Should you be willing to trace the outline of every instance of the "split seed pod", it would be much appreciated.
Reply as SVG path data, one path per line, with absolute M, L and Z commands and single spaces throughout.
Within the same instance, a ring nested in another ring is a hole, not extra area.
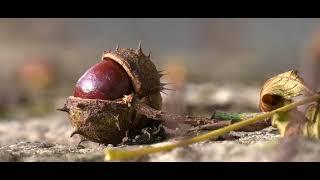
M 105 51 L 102 56 L 102 61 L 114 61 L 122 67 L 129 76 L 133 86 L 133 90 L 132 94 L 126 95 L 120 98 L 113 100 L 93 99 L 89 99 L 71 96 L 67 98 L 65 106 L 59 110 L 65 111 L 68 113 L 71 124 L 75 129 L 71 136 L 75 134 L 79 134 L 86 139 L 95 142 L 103 144 L 113 144 L 115 145 L 121 143 L 123 138 L 127 136 L 128 132 L 133 133 L 141 131 L 141 128 L 148 119 L 144 115 L 136 113 L 134 101 L 138 101 L 155 109 L 161 110 L 162 100 L 160 92 L 164 89 L 162 84 L 160 82 L 161 75 L 157 70 L 155 65 L 150 59 L 150 55 L 145 55 L 141 48 L 141 42 L 136 50 L 132 49 L 121 49 L 117 47 L 115 50 Z

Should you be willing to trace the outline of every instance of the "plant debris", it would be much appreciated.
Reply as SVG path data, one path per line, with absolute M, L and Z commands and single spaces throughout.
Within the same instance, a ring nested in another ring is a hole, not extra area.
M 223 116 L 218 116 L 214 113 L 213 117 L 223 117 L 221 121 L 215 119 L 211 119 L 199 117 L 194 117 L 174 115 L 150 108 L 141 104 L 135 105 L 137 112 L 143 114 L 152 119 L 173 121 L 178 120 L 185 123 L 190 122 L 194 123 L 197 127 L 190 130 L 196 130 L 208 128 L 216 129 L 206 134 L 203 134 L 189 139 L 185 139 L 165 145 L 140 148 L 134 150 L 106 149 L 105 154 L 105 161 L 127 159 L 137 157 L 152 153 L 171 150 L 175 148 L 215 138 L 224 135 L 229 132 L 241 129 L 264 121 L 264 125 L 268 125 L 268 119 L 272 119 L 272 126 L 277 127 L 282 137 L 302 136 L 309 138 L 319 137 L 319 120 L 318 111 L 319 107 L 317 104 L 316 108 L 312 106 L 307 110 L 307 117 L 301 112 L 297 110 L 298 106 L 320 101 L 320 94 L 307 87 L 301 77 L 298 76 L 298 72 L 293 70 L 275 76 L 267 81 L 264 85 L 261 91 L 259 107 L 262 112 L 246 117 L 241 115 L 222 113 Z M 301 100 L 295 100 L 293 98 L 302 95 L 307 96 Z M 225 127 L 219 128 L 219 124 L 227 125 Z M 231 117 L 228 122 L 225 117 Z M 237 122 L 231 124 L 232 120 Z

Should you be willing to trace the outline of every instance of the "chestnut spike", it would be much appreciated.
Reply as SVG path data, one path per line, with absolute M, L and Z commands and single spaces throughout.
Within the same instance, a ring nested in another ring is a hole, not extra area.
M 79 143 L 77 145 L 77 149 L 83 149 L 86 148 L 82 145 L 80 145 L 84 142 L 89 141 L 89 140 L 81 136 L 80 139 Z
M 151 50 L 150 50 L 148 55 L 147 56 L 148 59 L 150 59 L 151 55 Z
M 165 90 L 176 91 L 173 89 L 167 88 L 161 87 L 160 89 L 161 91 Z
M 56 110 L 65 112 L 69 113 L 70 111 L 70 110 L 66 105 L 66 104 L 61 108 L 56 109 Z
M 168 95 L 168 94 L 163 91 L 159 91 L 162 93 Z
M 119 44 L 116 45 L 116 50 L 119 50 Z
M 141 55 L 143 54 L 142 50 L 142 46 L 141 43 L 142 45 L 141 41 L 140 39 L 138 47 L 136 50 L 136 54 Z
M 167 88 L 164 86 L 169 85 L 175 84 L 173 83 L 160 83 L 160 91 L 164 92 L 163 91 L 163 90 L 167 90 L 176 91 L 173 89 Z
M 71 133 L 70 136 L 71 137 L 72 137 L 77 134 L 80 134 L 80 131 L 77 129 Z
M 165 86 L 175 84 L 173 83 L 160 83 L 160 86 L 163 87 Z
M 159 73 L 157 74 L 161 77 L 160 78 L 168 74 L 161 72 L 163 73 Z

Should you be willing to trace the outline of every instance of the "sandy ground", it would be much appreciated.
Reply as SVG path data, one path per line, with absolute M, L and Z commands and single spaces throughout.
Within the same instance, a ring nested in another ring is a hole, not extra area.
M 95 143 L 87 142 L 83 143 L 85 149 L 76 149 L 80 138 L 76 135 L 70 139 L 70 135 L 73 130 L 69 123 L 66 114 L 59 112 L 55 112 L 44 117 L 17 119 L 10 120 L 0 119 L 0 161 L 104 161 L 104 156 L 103 151 L 106 147 Z M 285 141 L 281 140 L 276 129 L 270 127 L 256 132 L 231 132 L 230 134 L 239 138 L 235 140 L 213 141 L 215 140 L 193 144 L 187 147 L 179 148 L 166 152 L 154 154 L 140 158 L 129 161 L 146 161 L 150 162 L 167 161 L 253 161 L 320 161 L 320 143 L 317 141 L 312 141 L 300 139 L 293 139 Z M 190 86 L 186 94 L 187 105 L 198 107 L 208 102 L 207 106 L 214 106 L 213 102 L 218 103 L 215 107 L 227 107 L 232 104 L 232 110 L 255 109 L 257 106 L 257 99 L 259 94 L 259 88 L 237 88 L 237 91 L 232 91 L 236 88 L 224 87 L 219 89 L 206 85 L 202 89 L 214 89 L 207 94 L 198 86 L 194 87 Z M 132 148 L 132 146 L 124 146 L 118 148 Z M 242 106 L 244 101 L 246 106 Z M 204 99 L 202 103 L 200 99 Z M 193 92 L 198 92 L 198 95 Z
M 77 149 L 76 146 L 79 137 L 69 138 L 72 129 L 65 115 L 55 114 L 45 118 L 33 118 L 22 121 L 0 121 L 0 144 L 0 160 L 3 161 L 103 161 L 103 154 L 104 146 L 100 146 L 94 143 L 85 143 L 85 149 Z M 199 143 L 183 148 L 178 148 L 169 152 L 159 153 L 129 161 L 149 161 L 153 162 L 164 161 L 320 161 L 320 144 L 316 142 L 301 140 L 294 140 L 294 143 L 289 142 L 278 144 L 279 134 L 274 128 L 270 127 L 260 131 L 247 133 L 243 132 L 232 132 L 231 134 L 240 138 L 232 141 L 212 141 Z M 123 148 L 133 148 L 131 147 L 120 147 Z

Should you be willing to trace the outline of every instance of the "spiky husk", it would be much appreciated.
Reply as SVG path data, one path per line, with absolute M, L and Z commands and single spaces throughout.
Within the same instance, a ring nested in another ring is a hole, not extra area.
M 146 56 L 142 51 L 140 43 L 138 49 L 121 49 L 117 47 L 114 51 L 103 52 L 102 60 L 114 60 L 122 66 L 131 78 L 134 88 L 134 92 L 129 96 L 125 96 L 124 98 L 111 101 L 107 100 L 87 99 L 78 98 L 71 96 L 67 99 L 67 103 L 63 109 L 60 109 L 68 112 L 71 124 L 75 129 L 75 134 L 79 134 L 88 140 L 103 144 L 120 144 L 129 131 L 132 134 L 139 132 L 147 119 L 144 115 L 136 113 L 130 102 L 133 98 L 133 97 L 138 99 L 145 104 L 155 109 L 160 110 L 162 105 L 162 98 L 160 92 L 163 87 L 160 82 L 161 76 L 157 70 L 156 67 L 150 59 L 150 55 Z
M 102 61 L 109 58 L 119 63 L 126 71 L 132 80 L 136 95 L 141 98 L 149 98 L 150 103 L 149 105 L 156 109 L 161 109 L 162 102 L 160 92 L 163 87 L 160 81 L 161 75 L 156 68 L 155 64 L 150 60 L 150 56 L 146 56 L 142 51 L 140 45 L 137 50 L 131 49 L 119 49 L 119 48 L 114 51 L 105 52 L 102 57 Z
M 114 101 L 102 100 L 84 99 L 71 96 L 67 98 L 66 109 L 68 109 L 69 117 L 71 124 L 75 129 L 74 134 L 78 134 L 91 141 L 104 144 L 115 144 L 120 143 L 125 134 L 129 130 L 131 122 L 131 117 L 133 114 L 133 109 L 122 99 Z

